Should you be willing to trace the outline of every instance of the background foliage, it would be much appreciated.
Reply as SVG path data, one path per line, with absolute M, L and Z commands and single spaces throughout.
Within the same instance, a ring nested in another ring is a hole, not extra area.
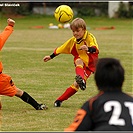
M 44 7 L 44 11 L 46 7 L 56 7 L 62 4 L 67 4 L 71 6 L 75 11 L 76 9 L 77 14 L 75 15 L 82 16 L 88 16 L 92 17 L 97 16 L 104 16 L 108 17 L 108 2 L 18 2 L 22 6 L 17 7 L 13 8 L 15 7 L 6 6 L 8 7 L 1 7 L 0 10 L 2 14 L 10 14 L 27 15 L 34 14 L 33 12 L 33 8 L 36 7 Z M 133 2 L 129 2 L 129 10 L 127 10 L 125 5 L 121 1 L 119 9 L 117 12 L 117 17 L 120 18 L 133 18 Z M 13 3 L 14 5 L 14 2 L 7 2 L 12 4 Z

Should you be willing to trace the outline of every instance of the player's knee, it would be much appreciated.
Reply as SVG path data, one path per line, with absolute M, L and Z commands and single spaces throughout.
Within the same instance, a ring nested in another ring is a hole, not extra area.
M 21 89 L 17 88 L 17 92 L 16 92 L 15 96 L 20 97 L 23 95 L 23 91 Z
M 79 87 L 79 86 L 75 80 L 74 82 L 74 86 L 78 91 Z
M 78 65 L 82 65 L 83 67 L 83 63 L 82 59 L 78 58 L 75 62 L 76 66 Z

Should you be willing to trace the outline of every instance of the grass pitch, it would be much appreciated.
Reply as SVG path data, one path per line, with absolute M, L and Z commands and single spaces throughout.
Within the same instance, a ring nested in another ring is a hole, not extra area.
M 37 111 L 31 106 L 23 102 L 23 101 L 16 97 L 11 98 L 6 96 L 2 96 L 2 116 L 1 131 L 62 131 L 72 122 L 76 112 L 86 100 L 97 93 L 97 89 L 94 80 L 94 74 L 89 78 L 87 82 L 87 89 L 84 91 L 80 90 L 73 96 L 68 100 L 64 102 L 60 108 L 55 108 L 53 104 L 57 97 L 61 95 L 66 89 L 68 87 L 73 83 L 75 75 L 74 71 L 73 57 L 70 55 L 60 55 L 52 60 L 46 63 L 43 62 L 43 57 L 52 53 L 55 48 L 63 43 L 72 36 L 71 30 L 67 29 L 49 29 L 48 26 L 51 22 L 57 25 L 58 23 L 53 17 L 33 16 L 34 17 L 15 18 L 16 23 L 13 34 L 10 37 L 6 43 L 1 53 L 2 57 L 2 61 L 4 66 L 4 70 L 3 72 L 10 75 L 15 83 L 16 86 L 27 92 L 36 99 L 39 103 L 46 103 L 49 109 L 45 111 Z M 125 81 L 123 85 L 123 90 L 128 93 L 133 93 L 132 86 L 132 19 L 119 19 L 97 18 L 84 18 L 87 24 L 87 27 L 90 32 L 94 34 L 98 42 L 100 51 L 99 58 L 104 57 L 112 57 L 116 58 L 120 60 L 125 69 Z M 100 30 L 95 30 L 95 28 L 104 27 L 111 27 L 112 25 L 116 29 Z M 6 18 L 2 17 L 2 24 L 0 27 L 1 32 L 6 25 Z M 31 28 L 35 26 L 44 26 L 44 28 L 40 29 Z

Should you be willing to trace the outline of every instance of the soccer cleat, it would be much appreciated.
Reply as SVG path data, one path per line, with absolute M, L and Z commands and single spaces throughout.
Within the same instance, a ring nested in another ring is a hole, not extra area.
M 54 103 L 55 108 L 56 107 L 60 107 L 62 102 L 60 100 L 56 100 Z
M 75 78 L 75 79 L 79 86 L 81 90 L 85 90 L 86 88 L 86 81 L 85 83 L 84 79 L 81 79 L 83 78 L 79 75 L 78 74 Z
M 49 108 L 44 104 L 39 104 L 39 105 L 36 110 L 45 110 Z

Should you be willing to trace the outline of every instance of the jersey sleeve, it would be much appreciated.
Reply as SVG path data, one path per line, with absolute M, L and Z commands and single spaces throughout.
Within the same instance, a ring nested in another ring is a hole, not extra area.
M 60 46 L 54 50 L 54 54 L 57 55 L 62 53 L 66 54 L 70 54 L 71 53 L 71 49 L 73 44 L 72 42 L 72 38 L 70 38 L 70 39 Z
M 69 127 L 64 130 L 67 131 L 90 131 L 92 126 L 92 121 L 90 115 L 91 117 L 91 112 L 89 108 L 89 102 L 87 101 L 88 102 L 84 103 L 82 107 L 80 107 L 82 108 L 78 110 L 75 117 L 73 122 L 71 123 Z
M 99 53 L 99 49 L 98 46 L 97 41 L 94 35 L 90 33 L 88 33 L 88 37 L 86 38 L 86 42 L 85 43 L 88 47 L 89 48 L 95 48 L 95 53 Z
M 6 41 L 13 31 L 13 27 L 11 26 L 6 26 L 6 27 L 2 33 L 0 33 L 0 51 L 2 49 Z
M 89 38 L 86 39 L 89 39 L 90 44 L 89 42 L 89 47 L 94 47 L 94 46 L 98 48 L 98 46 L 95 36 L 93 34 L 89 33 Z

